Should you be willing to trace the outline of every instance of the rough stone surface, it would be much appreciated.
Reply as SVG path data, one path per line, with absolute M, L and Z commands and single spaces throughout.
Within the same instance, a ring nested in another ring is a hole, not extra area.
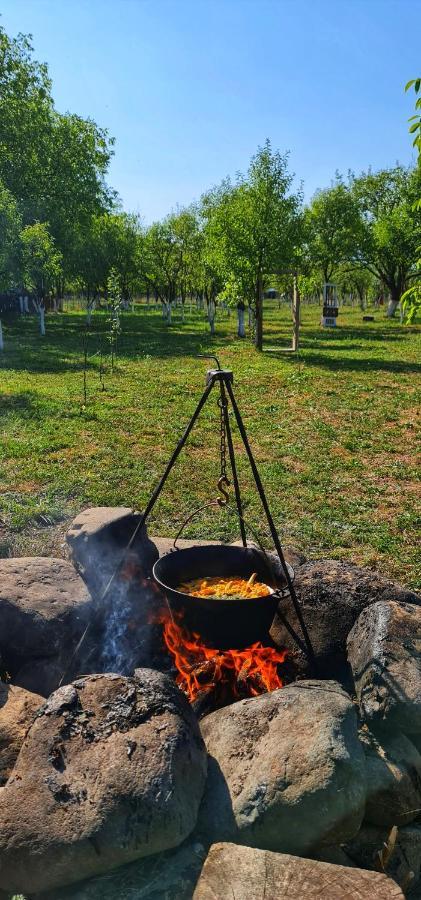
M 391 853 L 387 861 L 387 871 L 404 889 L 408 897 L 418 896 L 421 884 L 421 825 L 412 824 L 398 829 L 396 840 Z M 364 823 L 358 834 L 345 846 L 346 853 L 359 866 L 370 869 L 378 863 L 378 856 L 390 839 L 391 829 Z
M 116 568 L 121 563 L 125 551 L 139 522 L 140 514 L 127 507 L 93 507 L 82 511 L 73 521 L 66 536 L 73 562 L 86 581 L 93 595 L 100 598 Z M 146 526 L 137 535 L 126 558 L 126 567 L 132 570 L 133 574 L 146 577 L 150 575 L 154 563 L 158 557 L 158 552 L 147 536 Z
M 149 857 L 119 868 L 113 872 L 69 887 L 31 896 L 31 900 L 191 900 L 192 895 L 206 856 L 206 850 L 200 843 L 188 841 L 175 850 Z
M 139 670 L 134 679 L 111 674 L 87 676 L 55 692 L 41 709 L 25 740 L 11 777 L 0 793 L 0 888 L 18 893 L 39 892 L 104 873 L 136 859 L 170 849 L 186 839 L 194 827 L 206 777 L 206 755 L 196 720 L 186 699 L 168 677 L 150 670 Z
M 225 843 L 218 843 L 211 847 L 193 896 L 193 900 L 226 900 L 230 897 L 240 900 L 299 900 L 322 897 L 326 900 L 394 900 L 401 900 L 404 896 L 398 885 L 385 875 L 277 853 Z
M 137 666 L 163 669 L 160 632 L 151 622 L 154 605 L 162 602 L 158 589 L 149 579 L 153 564 L 159 555 L 155 545 L 149 540 L 145 527 L 139 532 L 129 551 L 127 547 L 139 522 L 140 514 L 126 507 L 95 507 L 84 510 L 74 520 L 67 534 L 67 539 L 73 563 L 85 580 L 95 600 L 96 612 L 95 626 L 90 629 L 85 649 L 88 659 L 88 666 L 84 671 L 110 672 L 131 675 Z
M 365 750 L 367 779 L 367 794 L 365 820 L 371 823 L 386 827 L 396 825 L 402 826 L 411 822 L 421 814 L 421 756 L 409 738 L 402 734 L 387 736 L 382 735 L 376 736 L 365 727 L 360 731 L 360 739 Z
M 329 677 L 338 676 L 346 665 L 346 638 L 362 610 L 380 600 L 396 599 L 412 603 L 421 603 L 421 598 L 410 590 L 384 578 L 371 570 L 337 560 L 319 560 L 307 562 L 295 569 L 295 589 L 320 667 L 320 674 Z M 271 634 L 276 643 L 295 652 L 295 644 L 279 618 L 275 617 Z M 281 608 L 293 626 L 300 633 L 299 625 L 291 601 L 284 601 Z
M 334 682 L 307 681 L 237 703 L 213 713 L 202 720 L 201 727 L 209 755 L 207 787 L 199 815 L 198 834 L 209 840 L 229 840 L 261 848 L 304 854 L 315 846 L 339 843 L 357 832 L 363 817 L 365 800 L 365 762 L 363 749 L 358 739 L 356 711 L 348 695 Z
M 383 601 L 374 605 L 362 613 L 350 634 L 347 643 L 349 660 L 352 670 L 361 710 L 367 722 L 385 728 L 410 734 L 421 732 L 421 607 L 410 604 L 393 601 Z
M 0 786 L 4 785 L 11 773 L 19 753 L 27 731 L 33 721 L 36 712 L 44 701 L 43 697 L 29 692 L 19 687 L 0 682 Z
M 13 682 L 32 691 L 46 696 L 58 686 L 61 677 L 73 662 L 77 670 L 78 662 L 73 656 L 76 646 L 92 615 L 92 602 L 88 589 L 69 561 L 58 559 L 30 557 L 0 560 L 0 651 L 2 662 Z M 39 672 L 39 678 L 35 678 L 30 672 L 33 665 Z M 75 674 L 74 670 L 67 673 L 69 681 Z

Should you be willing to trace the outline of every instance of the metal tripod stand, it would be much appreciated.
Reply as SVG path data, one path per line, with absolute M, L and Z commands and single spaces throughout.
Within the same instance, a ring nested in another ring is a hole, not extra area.
M 256 465 L 233 390 L 233 372 L 221 368 L 218 358 L 214 356 L 201 356 L 216 360 L 217 368 L 209 371 L 206 376 L 206 387 L 188 424 L 173 453 L 161 478 L 150 498 L 127 548 L 129 550 L 139 532 L 145 524 L 159 497 L 169 475 L 215 385 L 219 385 L 220 396 L 217 401 L 221 411 L 221 473 L 217 483 L 221 495 L 216 501 L 221 507 L 226 505 L 228 496 L 226 490 L 230 483 L 226 473 L 225 438 L 228 450 L 241 536 L 243 547 L 247 546 L 246 530 L 231 430 L 228 412 L 228 406 L 230 402 L 247 455 L 257 489 L 265 514 L 277 556 L 282 568 L 303 638 L 300 637 L 288 621 L 281 609 L 277 610 L 279 617 L 297 645 L 306 655 L 314 670 L 315 668 L 314 653 L 288 567 L 286 563 L 281 544 L 269 507 L 259 473 Z

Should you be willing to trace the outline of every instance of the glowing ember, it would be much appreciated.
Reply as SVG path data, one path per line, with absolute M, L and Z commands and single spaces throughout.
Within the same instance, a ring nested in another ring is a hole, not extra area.
M 281 688 L 283 683 L 278 673 L 278 666 L 285 662 L 286 652 L 267 647 L 258 642 L 243 650 L 220 650 L 209 648 L 202 643 L 199 635 L 189 633 L 173 619 L 165 617 L 163 624 L 163 637 L 177 670 L 176 682 L 192 702 L 207 693 L 216 692 L 218 705 Z

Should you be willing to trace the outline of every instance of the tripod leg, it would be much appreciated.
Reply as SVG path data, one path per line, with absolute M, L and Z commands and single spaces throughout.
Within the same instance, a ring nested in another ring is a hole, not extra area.
M 284 571 L 290 594 L 301 629 L 306 646 L 309 660 L 315 665 L 314 653 L 308 633 L 296 595 L 294 587 L 288 571 L 279 538 L 270 511 L 258 470 L 257 469 L 241 416 L 232 388 L 231 384 L 227 381 L 226 386 L 249 461 L 257 488 L 265 513 L 275 548 Z
M 245 548 L 247 545 L 247 539 L 243 517 L 243 513 L 241 497 L 236 466 L 234 450 L 228 412 L 226 395 L 222 379 L 220 382 L 221 398 L 223 405 L 224 419 L 231 467 L 237 508 L 242 542 Z

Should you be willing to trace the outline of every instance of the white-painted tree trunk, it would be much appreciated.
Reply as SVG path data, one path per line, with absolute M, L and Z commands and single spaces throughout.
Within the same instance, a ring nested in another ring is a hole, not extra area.
M 33 298 L 32 301 L 34 308 L 37 313 L 39 318 L 40 333 L 43 337 L 45 334 L 45 308 L 43 300 L 40 303 Z
M 215 335 L 215 328 L 216 306 L 215 301 L 211 299 L 208 303 L 208 319 L 210 330 L 211 335 Z
M 253 326 L 253 311 L 251 306 L 249 306 L 248 309 L 248 322 L 249 328 L 252 328 Z
M 186 304 L 182 303 L 182 320 L 181 318 L 182 324 L 184 324 L 185 320 L 185 305 Z
M 387 311 L 387 317 L 391 317 L 390 318 L 394 317 L 394 316 L 400 302 L 390 299 L 388 304 Z
M 24 305 L 24 312 L 28 314 L 29 314 L 29 308 L 28 297 L 26 296 L 25 295 L 23 299 Z
M 24 301 L 22 296 L 19 296 L 19 306 L 21 315 L 23 315 L 24 311 Z
M 237 330 L 238 337 L 243 338 L 246 336 L 245 329 L 245 313 L 244 309 L 239 308 L 237 309 L 238 321 L 238 332 Z
M 52 299 L 54 312 L 57 313 L 58 311 L 58 309 L 57 300 L 54 298 Z
M 172 320 L 172 304 L 168 302 L 164 301 L 163 304 L 163 317 L 167 324 L 170 325 Z
M 92 314 L 96 307 L 96 300 L 87 303 L 87 325 L 91 325 Z
M 4 349 L 4 341 L 3 337 L 2 324 L 0 319 L 0 351 L 3 351 Z

